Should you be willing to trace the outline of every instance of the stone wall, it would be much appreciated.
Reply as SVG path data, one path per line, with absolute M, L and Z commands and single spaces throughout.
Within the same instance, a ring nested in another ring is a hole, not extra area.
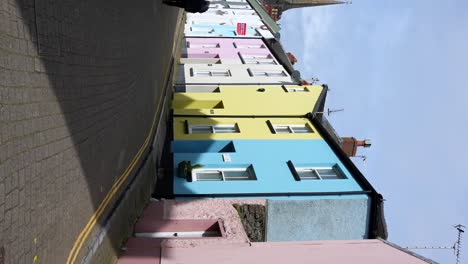
M 78 236 L 113 185 L 126 170 L 149 134 L 172 53 L 172 40 L 178 9 L 164 7 L 160 1 L 94 0 L 0 0 L 0 247 L 5 247 L 5 263 L 65 263 L 69 253 Z M 113 208 L 117 198 L 108 203 L 108 208 Z
M 265 242 L 265 205 L 255 204 L 234 204 L 233 206 L 235 207 L 240 217 L 245 230 L 251 242 Z

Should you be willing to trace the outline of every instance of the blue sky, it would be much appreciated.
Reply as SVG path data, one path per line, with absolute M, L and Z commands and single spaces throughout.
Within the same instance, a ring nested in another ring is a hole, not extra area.
M 284 13 L 281 20 L 281 40 L 286 50 L 295 54 L 299 61 L 296 66 L 304 78 L 318 77 L 322 83 L 328 84 L 331 90 L 327 99 L 327 108 L 345 108 L 344 112 L 332 114 L 329 118 L 340 135 L 372 139 L 374 145 L 369 149 L 359 151 L 359 155 L 367 155 L 366 163 L 356 158 L 356 163 L 386 200 L 385 209 L 389 232 L 389 240 L 402 246 L 411 245 L 443 245 L 452 246 L 456 238 L 456 232 L 452 226 L 459 223 L 468 226 L 468 172 L 465 166 L 468 162 L 468 31 L 468 1 L 373 1 L 355 0 L 352 5 L 331 6 L 290 10 Z M 441 263 L 456 263 L 452 251 L 437 250 L 431 251 L 415 251 Z M 468 247 L 464 247 L 461 263 L 468 263 Z M 468 241 L 468 231 L 464 237 L 465 246 Z

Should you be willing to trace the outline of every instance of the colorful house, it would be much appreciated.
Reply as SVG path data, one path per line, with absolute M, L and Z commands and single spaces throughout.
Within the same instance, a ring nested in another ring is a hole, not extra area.
M 275 58 L 262 39 L 247 39 L 225 38 L 186 38 L 184 42 L 180 63 L 185 64 L 243 64 L 278 65 L 280 64 Z
M 307 113 L 312 112 L 319 106 L 316 102 L 325 95 L 327 87 L 319 85 L 304 86 L 294 85 L 264 85 L 260 86 L 248 85 L 222 85 L 207 89 L 195 89 L 194 87 L 189 91 L 181 93 L 175 93 L 173 100 L 173 110 L 174 116 L 235 116 L 289 116 L 304 117 Z
M 247 2 L 221 1 L 214 3 L 212 3 L 209 10 L 204 13 L 187 14 L 186 24 L 184 30 L 185 36 L 210 37 L 225 37 L 248 38 L 275 38 L 271 30 L 264 23 L 257 13 Z M 246 26 L 246 31 L 244 33 L 237 31 L 237 27 L 240 22 Z
M 243 64 L 185 64 L 180 65 L 176 85 L 207 85 L 230 84 L 269 84 L 273 85 L 278 84 L 297 84 L 282 65 Z
M 172 144 L 174 177 L 173 182 L 173 194 L 176 199 L 220 198 L 235 198 L 242 199 L 263 198 L 268 200 L 266 235 L 267 241 L 295 241 L 329 239 L 359 239 L 377 237 L 370 232 L 375 229 L 381 219 L 381 213 L 378 209 L 381 204 L 381 198 L 324 129 L 319 119 L 308 114 L 322 108 L 327 86 L 245 86 L 241 88 L 234 86 L 219 86 L 214 93 L 175 93 L 173 104 L 174 114 L 173 124 L 174 136 Z M 308 225 L 306 224 L 326 219 L 326 223 Z M 288 221 L 298 224 L 287 229 Z M 291 215 L 295 215 L 295 220 L 289 220 Z M 298 229 L 302 224 L 308 227 Z
M 378 263 L 388 264 L 395 263 L 409 263 L 413 264 L 436 263 L 430 260 L 382 239 L 360 240 L 328 240 L 293 242 L 265 242 L 264 228 L 268 202 L 264 199 L 241 200 L 223 199 L 205 199 L 201 200 L 184 201 L 170 200 L 154 201 L 148 204 L 135 226 L 135 236 L 128 240 L 123 253 L 118 260 L 117 264 L 158 263 L 176 264 L 189 263 L 292 263 L 324 263 L 332 264 L 351 263 L 369 264 Z M 293 220 L 285 229 L 294 224 Z
M 242 84 L 246 85 L 253 84 L 268 84 L 272 85 L 279 84 L 298 84 L 300 79 L 292 67 L 289 60 L 275 40 L 267 43 L 259 39 L 212 38 L 186 38 L 181 58 L 177 76 L 176 86 L 232 84 Z M 282 52 L 283 56 L 276 56 Z M 271 51 L 269 45 L 273 47 Z
M 386 229 L 382 209 L 382 198 L 348 158 L 321 115 L 324 108 L 326 93 L 328 89 L 326 85 L 298 85 L 301 80 L 279 42 L 270 36 L 259 39 L 261 35 L 255 25 L 271 34 L 270 28 L 260 24 L 259 16 L 243 1 L 234 8 L 229 2 L 213 3 L 209 11 L 203 14 L 191 14 L 187 15 L 186 36 L 180 61 L 172 106 L 173 110 L 173 129 L 171 170 L 172 176 L 167 187 L 172 192 L 164 197 L 187 201 L 197 201 L 203 198 L 251 200 L 256 199 L 265 200 L 264 233 L 265 241 L 347 240 L 386 237 Z M 255 23 L 249 24 L 246 35 L 238 36 L 237 23 L 254 18 Z M 209 37 L 193 39 L 192 35 Z

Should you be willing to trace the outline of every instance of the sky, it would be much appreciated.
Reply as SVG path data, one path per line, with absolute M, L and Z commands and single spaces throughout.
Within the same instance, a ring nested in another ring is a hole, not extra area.
M 385 214 L 388 226 L 389 240 L 403 246 L 453 246 L 457 233 L 453 225 L 462 224 L 468 227 L 468 155 L 468 22 L 468 1 L 451 1 L 394 0 L 390 1 L 356 0 L 350 5 L 341 5 L 295 9 L 284 12 L 281 21 L 281 41 L 286 50 L 292 52 L 299 60 L 295 66 L 301 73 L 303 79 L 319 78 L 321 82 L 329 85 L 326 107 L 331 109 L 344 108 L 343 112 L 333 114 L 328 118 L 341 136 L 353 136 L 359 139 L 370 138 L 373 143 L 372 148 L 359 150 L 357 154 L 367 156 L 365 163 L 359 158 L 353 159 L 372 184 L 385 198 Z M 417 250 L 416 252 L 441 263 L 456 263 L 452 250 Z M 464 238 L 464 245 L 460 263 L 468 263 L 468 228 Z

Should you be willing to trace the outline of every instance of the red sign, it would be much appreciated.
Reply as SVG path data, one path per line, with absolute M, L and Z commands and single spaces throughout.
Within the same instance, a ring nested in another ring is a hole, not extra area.
M 247 24 L 245 23 L 237 23 L 237 35 L 246 35 L 247 29 Z

